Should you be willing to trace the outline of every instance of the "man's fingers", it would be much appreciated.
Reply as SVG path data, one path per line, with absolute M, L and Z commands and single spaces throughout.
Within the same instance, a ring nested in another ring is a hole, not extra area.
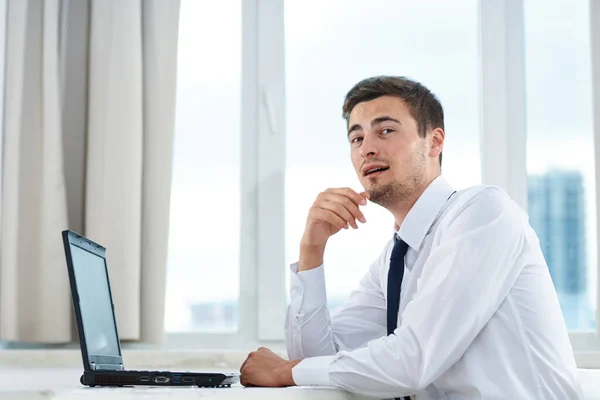
M 350 198 L 342 194 L 330 192 L 322 192 L 318 197 L 314 204 L 314 205 L 321 206 L 326 202 L 330 202 L 342 204 L 353 216 L 353 219 L 356 219 L 366 224 L 366 220 L 363 213 L 360 210 L 358 205 Z M 338 212 L 338 215 L 343 218 L 347 219 L 345 215 L 343 215 Z M 362 199 L 366 201 L 363 197 Z
M 366 205 L 367 203 L 365 197 L 360 195 L 360 194 L 353 190 L 349 188 L 331 188 L 326 190 L 327 193 L 333 193 L 344 196 L 348 198 L 358 205 Z
M 240 368 L 240 372 L 242 372 L 242 371 L 246 365 L 249 358 L 247 357 L 243 363 L 242 364 Z
M 340 229 L 347 229 L 347 222 L 332 211 L 315 206 L 313 212 L 314 217 L 320 220 L 327 222 L 336 227 Z
M 244 362 L 241 367 L 240 370 L 241 375 L 240 376 L 240 383 L 244 386 L 253 386 L 248 378 L 250 375 L 248 370 L 249 370 L 252 364 L 251 357 L 249 356 Z
M 252 351 L 254 352 L 250 352 L 245 360 L 242 364 L 240 368 L 240 372 L 242 372 L 242 370 L 246 365 L 250 359 L 251 358 L 256 355 L 256 351 Z
M 314 204 L 321 207 L 326 208 L 331 210 L 331 205 L 327 206 L 326 203 L 332 203 L 337 205 L 341 205 L 345 210 L 345 211 L 341 210 L 336 207 L 334 211 L 341 217 L 353 225 L 355 219 L 361 221 L 362 223 L 366 223 L 366 219 L 363 214 L 358 207 L 353 201 L 346 197 L 342 195 L 331 193 L 327 193 Z M 351 214 L 351 220 L 347 219 L 346 211 Z
M 348 198 L 353 202 L 358 205 L 366 205 L 367 203 L 365 197 L 361 195 L 352 189 L 348 188 L 331 188 L 326 190 L 327 193 L 332 193 L 344 196 Z
M 245 375 L 241 375 L 240 378 L 240 384 L 246 387 L 252 387 L 255 385 L 252 385 L 248 379 L 246 379 Z
M 332 212 L 352 226 L 356 230 L 358 227 L 354 217 L 341 203 L 332 201 L 327 201 L 319 204 L 320 208 L 331 211 Z
M 353 201 L 342 195 L 332 194 L 333 198 L 331 201 L 338 202 L 342 204 L 353 216 L 356 219 L 363 223 L 367 223 L 363 213 L 360 210 L 358 206 Z

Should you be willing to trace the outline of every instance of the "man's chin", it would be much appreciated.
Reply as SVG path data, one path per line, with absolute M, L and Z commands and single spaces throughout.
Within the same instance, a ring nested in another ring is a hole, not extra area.
M 399 197 L 399 194 L 397 185 L 391 182 L 385 182 L 378 181 L 372 182 L 364 189 L 369 193 L 369 200 L 374 203 L 386 208 L 396 203 Z
M 386 183 L 387 182 L 383 182 L 380 178 L 367 178 L 367 180 L 363 186 L 367 192 L 368 191 L 375 190 L 380 187 L 385 185 Z

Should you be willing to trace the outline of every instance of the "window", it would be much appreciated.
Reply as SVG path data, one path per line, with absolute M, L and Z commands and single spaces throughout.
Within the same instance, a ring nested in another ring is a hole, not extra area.
M 361 0 L 245 2 L 231 0 L 216 3 L 182 0 L 181 7 L 177 112 L 168 274 L 166 331 L 171 332 L 218 332 L 212 335 L 187 335 L 190 344 L 208 343 L 213 347 L 235 346 L 247 348 L 266 340 L 281 345 L 285 297 L 283 293 L 285 265 L 296 261 L 308 211 L 317 194 L 329 187 L 362 188 L 353 170 L 341 109 L 345 93 L 362 78 L 383 74 L 408 76 L 427 85 L 439 98 L 445 110 L 446 136 L 442 173 L 458 189 L 483 183 L 501 185 L 518 204 L 526 205 L 556 286 L 576 353 L 600 348 L 595 326 L 596 282 L 596 205 L 594 173 L 589 7 L 586 2 L 528 0 L 522 3 L 467 0 L 374 0 L 367 4 Z M 391 236 L 394 222 L 388 212 L 371 203 L 364 210 L 368 222 L 355 230 L 342 231 L 330 240 L 325 257 L 330 308 L 342 304 Z M 176 345 L 182 335 L 170 335 Z M 598 366 L 597 358 L 584 364 Z
M 356 83 L 364 78 L 376 75 L 402 75 L 420 81 L 439 97 L 445 112 L 446 138 L 442 168 L 444 175 L 457 189 L 480 184 L 478 85 L 477 1 L 472 0 L 448 1 L 438 0 L 416 1 L 370 1 L 367 10 L 361 0 L 285 1 L 286 95 L 286 256 L 288 263 L 297 261 L 299 245 L 308 211 L 318 193 L 329 187 L 350 187 L 360 192 L 361 187 L 352 167 L 344 122 L 341 116 L 343 96 Z M 392 236 L 394 220 L 387 211 L 374 204 L 370 204 L 363 209 L 368 222 L 356 230 L 342 231 L 330 239 L 325 256 L 329 306 L 334 307 L 342 303 Z M 365 12 L 377 17 L 365 19 Z M 312 22 L 309 30 L 306 25 L 307 20 Z
M 212 2 L 182 0 L 180 14 L 174 160 L 171 207 L 166 307 L 166 331 L 171 332 L 210 331 L 235 331 L 238 325 L 240 201 L 240 154 L 241 54 L 241 4 L 239 0 Z M 200 40 L 213 37 L 219 40 Z
M 594 331 L 596 327 L 595 315 L 596 293 L 596 232 L 593 131 L 589 9 L 587 2 L 527 0 L 524 7 L 525 14 L 527 142 L 528 206 L 531 223 L 537 233 L 556 288 L 568 329 L 575 331 Z

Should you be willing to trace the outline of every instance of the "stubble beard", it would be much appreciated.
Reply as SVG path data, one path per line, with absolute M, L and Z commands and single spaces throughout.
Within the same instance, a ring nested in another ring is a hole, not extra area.
M 392 208 L 406 199 L 411 198 L 424 179 L 425 169 L 425 156 L 419 152 L 415 152 L 409 162 L 399 168 L 407 169 L 406 178 L 402 181 L 395 180 L 384 183 L 378 183 L 379 177 L 371 178 L 371 186 L 368 191 L 370 195 L 370 201 L 371 201 L 387 209 Z

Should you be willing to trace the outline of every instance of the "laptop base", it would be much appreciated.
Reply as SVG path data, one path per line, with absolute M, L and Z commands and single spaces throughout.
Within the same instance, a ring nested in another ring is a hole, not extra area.
M 237 379 L 232 379 L 223 374 L 211 373 L 178 372 L 162 371 L 131 371 L 133 370 L 114 371 L 108 370 L 90 371 L 85 370 L 80 379 L 81 384 L 92 387 L 97 386 L 164 386 L 168 387 L 181 386 L 216 387 L 229 387 Z

